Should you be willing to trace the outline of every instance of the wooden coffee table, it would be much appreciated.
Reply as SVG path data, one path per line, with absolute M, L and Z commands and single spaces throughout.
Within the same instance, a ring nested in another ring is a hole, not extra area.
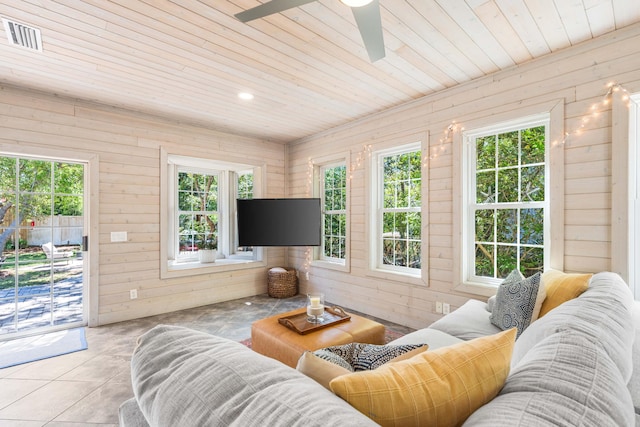
M 306 351 L 313 351 L 321 348 L 355 342 L 374 344 L 384 344 L 385 328 L 383 324 L 349 313 L 351 319 L 302 335 L 279 323 L 278 319 L 284 317 L 306 312 L 306 307 L 259 320 L 253 323 L 251 329 L 252 349 L 257 352 L 280 361 L 291 367 L 296 367 L 299 358 Z

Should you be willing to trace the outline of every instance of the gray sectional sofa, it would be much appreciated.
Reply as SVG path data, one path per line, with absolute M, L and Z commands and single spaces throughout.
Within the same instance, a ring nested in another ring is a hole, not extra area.
M 591 278 L 588 289 L 578 297 L 564 303 L 530 325 L 515 342 L 510 373 L 503 388 L 495 398 L 474 412 L 463 426 L 640 426 L 640 306 L 634 302 L 629 288 L 617 274 L 600 272 Z M 376 424 L 318 383 L 295 370 L 251 351 L 241 344 L 200 332 L 174 326 L 158 326 L 142 336 L 132 359 L 132 380 L 135 396 L 120 407 L 120 426 L 367 426 Z M 487 303 L 471 300 L 460 308 L 430 326 L 397 339 L 394 344 L 429 343 L 430 350 L 501 331 L 491 323 Z

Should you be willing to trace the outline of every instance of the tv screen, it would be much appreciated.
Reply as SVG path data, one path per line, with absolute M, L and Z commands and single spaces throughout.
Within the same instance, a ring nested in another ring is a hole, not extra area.
M 237 199 L 238 232 L 239 246 L 319 246 L 321 242 L 321 211 L 319 198 L 290 198 L 286 199 Z

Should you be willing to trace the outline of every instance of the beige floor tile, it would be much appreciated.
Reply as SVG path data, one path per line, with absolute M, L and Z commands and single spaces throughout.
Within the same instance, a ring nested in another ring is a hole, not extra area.
M 88 354 L 84 351 L 80 351 L 57 357 L 42 360 L 25 364 L 23 369 L 17 370 L 12 374 L 8 375 L 7 378 L 24 379 L 34 379 L 53 380 L 81 365 L 96 356 Z
M 0 379 L 0 409 L 4 408 L 49 383 L 49 381 L 33 380 L 23 381 L 25 380 L 9 379 Z
M 133 397 L 133 393 L 130 384 L 113 382 L 108 382 L 85 397 L 53 420 L 55 422 L 76 422 L 99 423 L 111 423 L 118 424 L 118 407 L 125 401 Z
M 4 420 L 0 419 L 0 427 L 41 427 L 47 423 L 43 421 L 32 421 L 10 420 Z
M 55 381 L 50 382 L 0 410 L 0 419 L 10 420 L 12 419 L 34 421 L 48 421 L 53 419 L 75 404 L 98 388 L 103 383 L 94 383 L 83 381 Z
M 65 381 L 69 380 L 80 381 L 94 381 L 103 383 L 118 375 L 130 369 L 130 357 L 102 355 L 98 355 L 61 376 L 59 380 Z

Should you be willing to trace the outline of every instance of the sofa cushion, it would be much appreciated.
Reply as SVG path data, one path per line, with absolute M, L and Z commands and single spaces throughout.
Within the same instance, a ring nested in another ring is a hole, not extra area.
M 498 333 L 502 330 L 490 322 L 490 317 L 491 313 L 486 310 L 486 303 L 481 301 L 471 299 L 466 302 L 460 307 L 430 325 L 429 328 L 439 330 L 457 338 L 464 340 L 468 340 Z
M 508 374 L 516 329 L 423 353 L 406 360 L 383 366 L 375 370 L 358 372 L 338 377 L 331 381 L 330 386 L 333 391 L 378 424 L 403 426 L 424 425 L 453 426 L 459 425 L 476 409 L 493 398 L 501 388 Z
M 455 344 L 464 341 L 459 338 L 453 336 L 439 330 L 428 328 L 424 328 L 409 333 L 391 342 L 390 344 L 418 344 L 427 343 L 430 350 L 433 350 Z
M 542 317 L 555 308 L 565 302 L 577 297 L 585 291 L 589 285 L 589 281 L 593 275 L 591 274 L 570 274 L 555 270 L 547 270 L 542 277 L 542 282 L 546 290 L 546 297 L 540 310 L 539 317 Z
M 518 331 L 518 336 L 537 318 L 546 295 L 545 288 L 541 283 L 539 272 L 530 277 L 522 280 L 509 280 L 513 274 L 512 272 L 498 288 L 497 292 L 495 305 L 490 316 L 491 323 L 503 330 L 505 330 L 516 327 Z M 521 276 L 522 276 L 518 270 L 513 270 Z
M 634 426 L 633 406 L 629 392 L 625 386 L 626 382 L 600 342 L 579 332 L 569 330 L 553 334 L 543 340 L 530 350 L 512 371 L 498 396 L 470 416 L 464 425 L 474 427 L 519 426 L 583 426 L 587 427 L 618 426 Z
M 631 308 L 633 304 L 633 297 L 627 284 L 615 273 L 606 272 L 594 275 L 590 282 L 589 288 L 577 298 L 566 302 L 529 326 L 520 337 L 515 345 L 512 359 L 512 368 L 516 367 L 530 350 L 545 338 L 558 332 L 567 331 L 574 331 L 579 332 L 597 342 L 601 343 L 603 348 L 618 367 L 626 383 L 629 379 L 632 371 L 632 361 L 631 354 L 635 330 L 632 324 L 631 315 Z
M 244 426 L 284 425 L 291 426 L 311 426 L 344 425 L 371 426 L 375 424 L 312 379 L 279 362 L 256 353 L 239 343 L 183 327 L 161 325 L 150 330 L 141 337 L 132 358 L 132 386 L 140 408 L 148 422 L 155 427 L 170 426 L 206 426 L 211 425 Z

